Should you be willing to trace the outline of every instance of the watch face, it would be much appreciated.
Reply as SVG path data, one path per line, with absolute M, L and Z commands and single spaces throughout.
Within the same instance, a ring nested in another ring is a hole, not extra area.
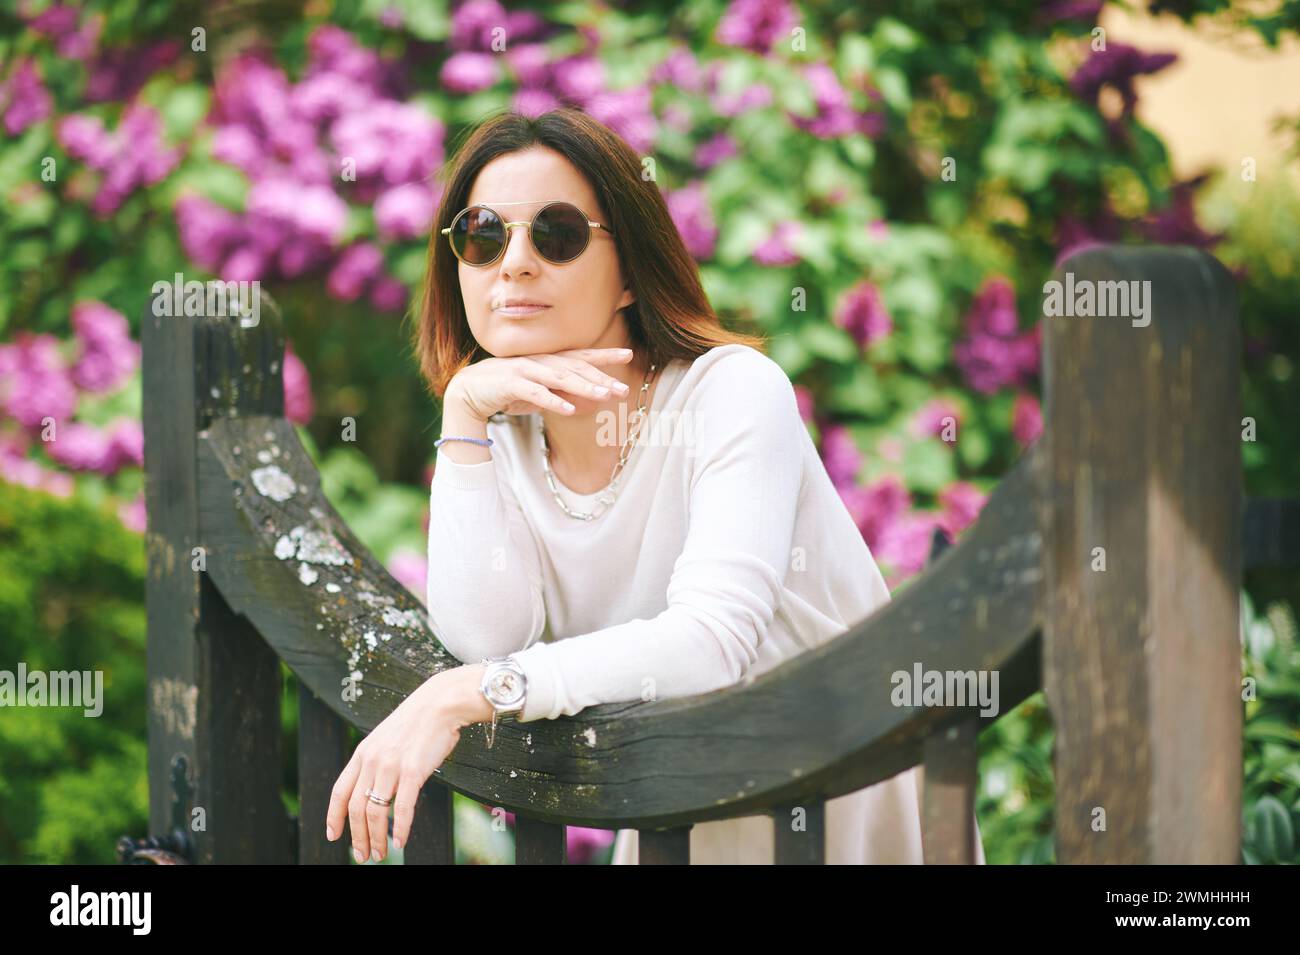
M 523 681 L 514 673 L 507 670 L 502 670 L 492 675 L 489 681 L 489 691 L 492 698 L 498 705 L 510 705 L 516 703 L 523 697 Z

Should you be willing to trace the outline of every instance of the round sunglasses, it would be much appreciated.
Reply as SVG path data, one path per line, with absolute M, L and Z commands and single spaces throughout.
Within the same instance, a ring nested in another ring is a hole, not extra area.
M 509 229 L 514 226 L 527 226 L 530 240 L 539 255 L 553 264 L 564 264 L 578 258 L 587 248 L 593 230 L 602 229 L 612 237 L 612 232 L 601 224 L 591 220 L 573 204 L 563 201 L 552 201 L 537 212 L 530 221 L 507 221 L 490 207 L 478 203 L 461 211 L 447 228 L 442 229 L 441 233 L 448 236 L 452 250 L 460 261 L 473 267 L 486 267 L 496 262 L 504 254 Z

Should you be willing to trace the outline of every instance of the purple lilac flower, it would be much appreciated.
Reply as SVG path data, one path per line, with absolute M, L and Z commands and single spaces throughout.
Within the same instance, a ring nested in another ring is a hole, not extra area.
M 36 461 L 26 457 L 23 446 L 16 441 L 0 437 L 0 478 L 9 483 L 44 491 L 60 497 L 69 497 L 74 491 L 74 482 L 71 476 L 65 473 L 44 468 Z
M 531 10 L 517 10 L 507 12 L 505 20 L 507 48 L 517 43 L 544 38 L 551 30 L 550 24 L 539 14 Z
M 140 345 L 130 338 L 129 324 L 123 315 L 100 302 L 88 301 L 76 304 L 72 311 L 72 322 L 81 348 L 80 355 L 72 369 L 71 378 L 78 388 L 94 393 L 110 392 L 120 386 L 132 375 L 140 360 Z
M 561 97 L 582 104 L 606 89 L 606 77 L 604 65 L 597 57 L 589 55 L 575 55 L 561 59 L 554 64 L 552 74 L 556 91 Z
M 718 115 L 728 118 L 734 118 L 748 112 L 771 105 L 774 99 L 772 91 L 766 84 L 756 83 L 749 86 L 737 94 L 714 93 L 710 99 L 711 106 Z
M 401 282 L 390 276 L 385 275 L 377 279 L 370 293 L 370 302 L 377 309 L 381 311 L 399 311 L 406 305 L 407 293 L 406 288 Z
M 998 276 L 988 280 L 977 294 L 965 321 L 967 336 L 955 346 L 955 361 L 969 386 L 985 394 L 991 394 L 1003 387 L 1023 381 L 1037 371 L 1038 329 L 1033 329 L 1023 335 L 1018 335 L 1014 289 L 1005 278 Z
M 374 205 L 374 213 L 377 229 L 381 237 L 387 239 L 416 238 L 427 235 L 432 222 L 435 200 L 433 192 L 422 183 L 410 183 L 387 190 L 379 196 Z
M 57 135 L 69 155 L 86 163 L 88 167 L 101 173 L 99 190 L 91 202 L 91 208 L 100 218 L 110 215 L 132 191 L 139 187 L 155 184 L 167 175 L 180 161 L 180 150 L 163 148 L 161 119 L 156 111 L 140 102 L 127 107 L 115 133 L 107 134 L 94 118 L 69 116 L 58 124 Z
M 441 123 L 417 106 L 388 101 L 378 101 L 367 110 L 342 116 L 330 128 L 330 137 L 338 155 L 354 158 L 358 177 L 376 176 L 393 185 L 425 179 L 434 172 L 442 154 L 444 129 Z
M 327 291 L 334 297 L 344 301 L 354 301 L 364 293 L 374 279 L 383 272 L 383 255 L 379 248 L 371 243 L 361 242 L 348 247 L 339 257 L 326 281 Z
M 942 527 L 940 515 L 930 512 L 913 512 L 901 516 L 884 527 L 876 544 L 871 548 L 873 555 L 890 565 L 894 569 L 885 582 L 891 587 L 924 568 L 927 563 L 933 544 L 933 538 L 935 527 Z
M 772 234 L 753 251 L 753 259 L 760 264 L 767 266 L 782 266 L 794 264 L 802 260 L 793 247 L 794 242 L 803 230 L 802 224 L 791 219 L 778 223 Z
M 490 51 L 494 28 L 508 26 L 508 16 L 503 6 L 496 0 L 465 0 L 452 13 L 450 44 L 454 50 L 469 50 Z
M 834 314 L 834 320 L 837 325 L 848 330 L 861 349 L 865 350 L 870 345 L 888 335 L 893 327 L 893 321 L 884 304 L 877 286 L 869 281 L 859 281 L 842 297 Z
M 477 92 L 492 87 L 501 77 L 497 58 L 494 54 L 463 51 L 454 54 L 445 61 L 441 69 L 440 82 L 445 89 L 451 92 L 464 94 Z
M 285 419 L 304 426 L 309 423 L 314 413 L 314 403 L 312 395 L 309 374 L 303 362 L 286 343 L 286 348 L 283 369 Z
M 1194 202 L 1195 193 L 1208 179 L 1207 173 L 1173 185 L 1170 203 L 1166 207 L 1150 214 L 1139 226 L 1141 233 L 1152 242 L 1171 245 L 1189 245 L 1209 249 L 1221 240 L 1225 233 L 1209 233 L 1197 223 Z
M 344 230 L 348 213 L 347 205 L 326 185 L 305 185 L 290 179 L 277 177 L 256 182 L 249 192 L 247 205 L 250 216 L 287 225 L 308 238 L 330 245 L 335 243 Z
M 942 437 L 949 423 L 946 419 L 951 419 L 952 427 L 959 430 L 962 422 L 962 416 L 959 406 L 948 398 L 935 398 L 923 405 L 912 418 L 911 425 L 912 434 L 918 437 Z
M 590 864 L 592 858 L 612 844 L 616 838 L 616 834 L 613 830 L 574 826 L 566 827 L 566 859 L 574 864 Z
M 799 22 L 794 7 L 785 0 L 733 0 L 720 20 L 715 36 L 720 43 L 744 48 L 760 54 L 768 53 L 776 42 L 790 36 L 791 31 Z
M 1012 430 L 1014 438 L 1023 448 L 1035 441 L 1041 435 L 1043 427 L 1041 409 L 1038 399 L 1032 395 L 1023 393 L 1016 396 L 1012 411 Z
M 1155 73 L 1177 60 L 1179 55 L 1172 53 L 1144 53 L 1130 45 L 1112 42 L 1105 49 L 1093 51 L 1089 59 L 1082 64 L 1069 81 L 1072 90 L 1083 100 L 1095 104 L 1103 87 L 1108 85 L 1116 89 L 1122 97 L 1124 116 L 1131 114 L 1136 103 L 1134 80 L 1139 75 Z
M 702 183 L 694 182 L 680 189 L 669 191 L 666 197 L 666 202 L 670 215 L 691 255 L 698 260 L 708 260 L 714 252 L 718 231 Z
M 862 463 L 862 456 L 848 429 L 844 425 L 834 424 L 822 429 L 821 458 L 834 487 L 841 489 L 853 486 Z
M 651 105 L 651 91 L 648 86 L 642 85 L 622 90 L 601 92 L 594 95 L 585 103 L 585 111 L 598 121 L 610 127 L 628 143 L 635 152 L 643 153 L 651 149 L 657 137 L 658 127 Z
M 850 94 L 843 88 L 830 65 L 815 63 L 804 67 L 803 73 L 812 88 L 816 110 L 814 116 L 808 117 L 790 114 L 790 120 L 796 127 L 824 139 L 838 138 L 857 132 L 862 132 L 870 136 L 878 136 L 883 130 L 883 118 L 878 114 L 860 113 L 852 106 Z
M 79 60 L 84 60 L 93 52 L 103 25 L 103 16 L 99 14 L 89 17 L 84 25 L 78 26 L 78 10 L 71 5 L 55 4 L 27 22 L 33 31 L 54 41 L 57 53 L 62 57 Z
M 868 546 L 874 549 L 887 529 L 911 506 L 910 494 L 899 477 L 892 475 L 887 475 L 868 486 L 840 487 L 840 494 Z
M 117 512 L 118 519 L 127 529 L 143 535 L 147 530 L 147 510 L 146 501 L 143 491 L 132 501 L 120 505 Z
M 700 170 L 706 170 L 715 166 L 738 153 L 738 148 L 734 139 L 728 134 L 724 132 L 715 135 L 698 147 L 694 155 L 694 163 Z
M 175 62 L 181 54 L 182 48 L 179 41 L 173 39 L 103 51 L 89 64 L 89 74 L 82 95 L 84 102 L 91 103 L 128 100 L 138 92 L 155 72 Z
M 51 460 L 69 469 L 76 471 L 101 471 L 106 461 L 110 440 L 106 432 L 81 422 L 57 422 L 52 439 L 44 443 Z
M 368 89 L 377 90 L 386 80 L 384 65 L 376 52 L 361 45 L 350 32 L 336 25 L 327 24 L 316 27 L 308 41 L 310 54 L 309 75 L 325 72 L 341 75 Z
M 428 571 L 427 556 L 406 548 L 400 548 L 394 550 L 387 563 L 387 568 L 390 574 L 423 604 L 427 599 Z
M 650 78 L 650 82 L 668 85 L 682 92 L 699 93 L 704 91 L 706 83 L 706 75 L 692 51 L 686 46 L 677 46 L 666 58 L 653 69 Z
M 1055 228 L 1055 243 L 1059 251 L 1054 264 L 1058 266 L 1075 253 L 1120 239 L 1121 225 L 1117 217 L 1107 208 L 1102 210 L 1098 215 L 1088 220 L 1069 215 L 1062 216 L 1057 222 Z
M 974 523 L 987 500 L 987 496 L 972 484 L 964 481 L 958 481 L 950 484 L 939 492 L 938 499 L 942 508 L 939 523 L 953 541 L 963 529 Z
M 126 466 L 142 467 L 144 462 L 143 454 L 144 438 L 141 422 L 137 419 L 121 418 L 114 422 L 109 431 L 109 442 L 104 463 L 105 474 L 112 474 Z
M 41 430 L 45 417 L 53 418 L 56 424 L 71 418 L 76 406 L 77 393 L 60 353 L 59 340 L 52 335 L 19 332 L 12 344 L 0 345 L 0 368 L 5 370 L 0 377 L 0 408 L 26 429 Z
M 49 93 L 43 85 L 35 64 L 28 58 L 19 63 L 12 75 L 0 88 L 0 106 L 4 107 L 4 125 L 8 136 L 17 136 L 32 125 L 49 117 L 52 113 L 53 101 Z
M 550 80 L 549 55 L 545 45 L 538 43 L 525 43 L 509 46 L 505 53 L 506 63 L 519 87 L 542 87 Z
M 535 118 L 560 106 L 560 101 L 552 94 L 542 89 L 520 89 L 515 95 L 512 102 L 512 108 L 517 112 L 531 118 Z

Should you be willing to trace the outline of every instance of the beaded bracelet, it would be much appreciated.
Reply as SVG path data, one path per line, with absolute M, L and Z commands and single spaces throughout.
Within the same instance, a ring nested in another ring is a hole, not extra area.
M 490 447 L 493 443 L 493 439 L 488 438 L 484 439 L 480 439 L 471 437 L 448 436 L 437 439 L 434 443 L 435 448 L 439 448 L 443 442 L 450 441 L 464 441 L 474 443 L 486 447 Z

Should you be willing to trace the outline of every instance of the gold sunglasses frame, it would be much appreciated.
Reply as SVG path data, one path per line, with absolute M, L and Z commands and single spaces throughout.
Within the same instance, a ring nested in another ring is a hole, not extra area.
M 442 229 L 441 234 L 446 235 L 454 256 L 468 266 L 476 268 L 485 268 L 495 264 L 502 258 L 509 243 L 510 229 L 516 226 L 524 226 L 527 230 L 528 238 L 536 253 L 550 265 L 566 265 L 578 260 L 590 246 L 590 230 L 588 244 L 573 258 L 557 263 L 542 253 L 533 240 L 533 226 L 538 217 L 552 206 L 562 204 L 575 208 L 587 223 L 591 230 L 599 230 L 613 238 L 613 232 L 602 224 L 590 219 L 584 211 L 575 204 L 566 200 L 545 200 L 546 204 L 535 213 L 530 220 L 508 220 L 493 207 L 485 203 L 477 203 L 462 210 L 453 218 L 451 225 Z M 470 263 L 465 261 L 456 250 L 451 233 L 455 226 L 464 215 L 475 208 L 487 209 L 504 222 L 505 238 L 497 255 L 490 261 L 482 263 Z M 496 203 L 496 205 L 526 204 L 528 201 Z

